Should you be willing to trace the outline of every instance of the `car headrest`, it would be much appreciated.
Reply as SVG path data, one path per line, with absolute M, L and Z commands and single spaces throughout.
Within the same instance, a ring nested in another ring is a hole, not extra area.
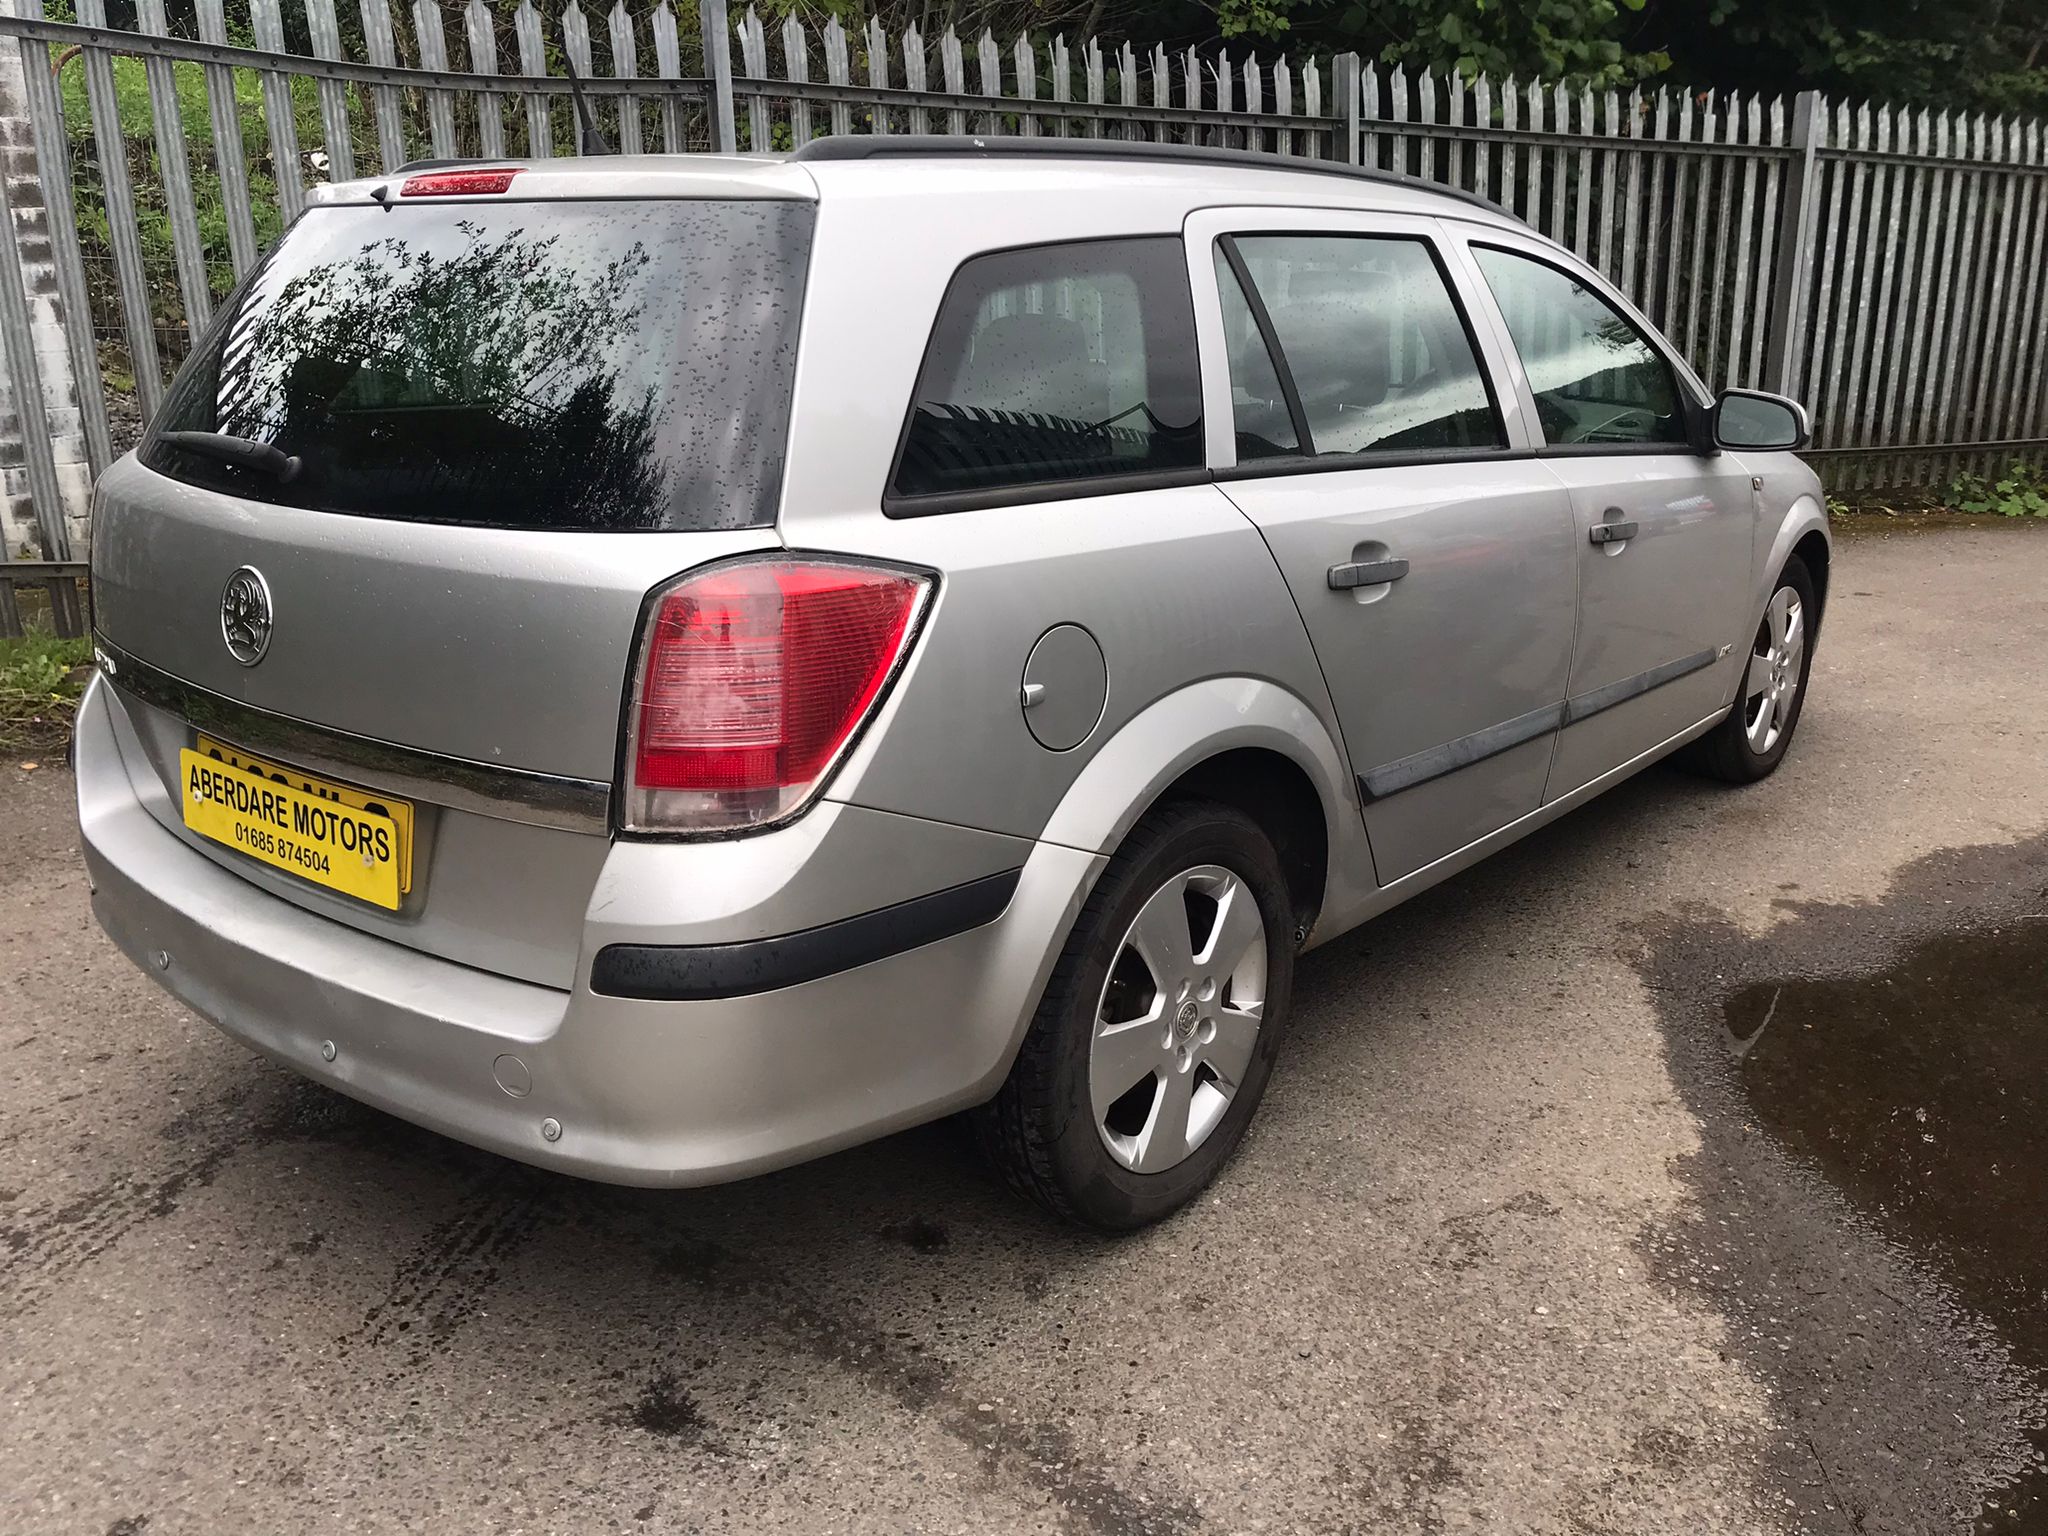
M 1330 284 L 1321 295 L 1302 295 L 1296 287 L 1276 320 L 1295 380 L 1305 400 L 1363 408 L 1375 405 L 1385 398 L 1391 379 L 1391 325 L 1384 307 L 1362 303 L 1355 287 Z
M 979 331 L 952 394 L 957 404 L 1080 418 L 1096 414 L 1098 404 L 1087 353 L 1087 338 L 1079 322 L 1050 314 L 1019 314 L 995 318 Z

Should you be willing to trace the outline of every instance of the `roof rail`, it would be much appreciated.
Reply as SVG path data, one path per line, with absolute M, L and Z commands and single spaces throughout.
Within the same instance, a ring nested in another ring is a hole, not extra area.
M 1472 192 L 1401 173 L 1331 161 L 1205 146 L 1110 140 L 894 134 L 890 135 L 835 135 L 811 140 L 789 157 L 797 162 L 850 161 L 902 157 L 929 158 L 1074 158 L 1165 162 L 1171 164 L 1228 166 L 1232 168 L 1333 175 L 1430 193 L 1483 208 L 1518 223 L 1523 222 L 1491 200 Z

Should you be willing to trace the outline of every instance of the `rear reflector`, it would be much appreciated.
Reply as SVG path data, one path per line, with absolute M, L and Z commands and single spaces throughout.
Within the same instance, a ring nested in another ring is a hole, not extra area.
M 458 196 L 505 193 L 521 167 L 431 173 L 412 176 L 403 183 L 400 190 L 401 197 Z
M 628 831 L 727 833 L 764 826 L 796 815 L 816 796 L 853 736 L 876 707 L 909 644 L 931 580 L 915 573 L 860 564 L 776 557 L 749 559 L 688 576 L 658 597 L 648 619 L 629 716 L 622 826 Z

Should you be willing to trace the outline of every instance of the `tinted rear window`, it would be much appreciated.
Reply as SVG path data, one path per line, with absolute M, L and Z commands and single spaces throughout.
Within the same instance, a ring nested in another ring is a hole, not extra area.
M 1191 298 L 1180 238 L 1147 237 L 1051 245 L 987 254 L 964 263 L 950 283 L 929 342 L 893 480 L 894 512 L 916 509 L 903 498 L 975 499 L 978 493 L 1037 485 L 1200 470 L 1203 462 L 1200 389 Z
M 289 482 L 151 439 L 144 462 L 170 476 L 260 501 L 394 519 L 513 528 L 617 530 L 736 528 L 773 522 L 785 446 L 798 317 L 814 217 L 807 202 L 675 201 L 403 204 L 310 209 L 228 305 L 172 387 L 156 430 L 224 433 L 269 444 L 304 464 Z

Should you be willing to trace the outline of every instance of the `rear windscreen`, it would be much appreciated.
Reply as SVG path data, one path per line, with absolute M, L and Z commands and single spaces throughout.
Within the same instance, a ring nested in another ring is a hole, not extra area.
M 664 200 L 405 204 L 310 209 L 233 299 L 178 376 L 142 455 L 149 467 L 184 481 L 275 504 L 414 521 L 528 529 L 707 530 L 771 524 L 784 454 L 801 293 L 814 219 L 808 202 Z M 215 432 L 268 445 L 302 463 L 288 478 L 162 441 L 166 432 Z

